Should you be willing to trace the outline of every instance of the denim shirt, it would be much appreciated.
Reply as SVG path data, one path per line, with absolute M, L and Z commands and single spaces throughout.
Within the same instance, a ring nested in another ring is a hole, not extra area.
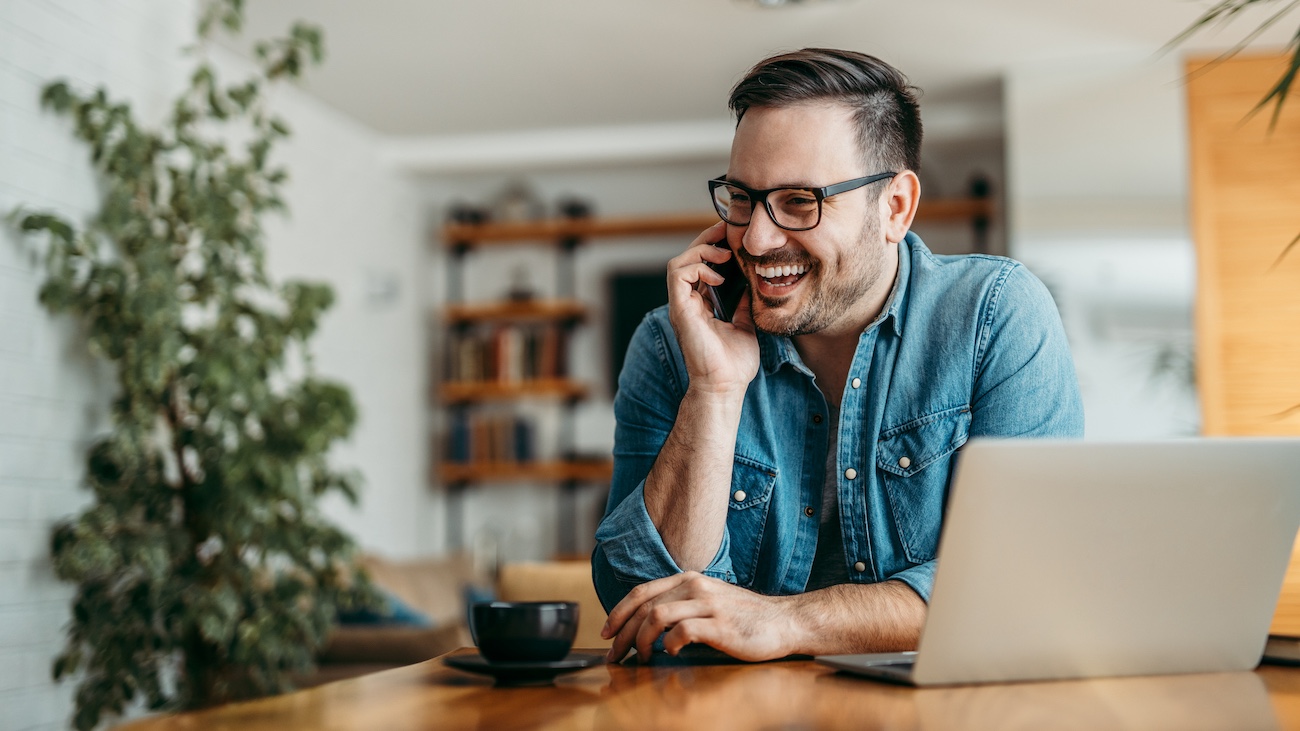
M 943 256 L 933 255 L 914 233 L 899 244 L 899 270 L 892 295 L 880 316 L 861 333 L 842 396 L 838 430 L 838 497 L 847 575 L 855 583 L 901 580 L 928 602 L 947 492 L 959 448 L 971 437 L 1082 437 L 1083 411 L 1073 362 L 1056 306 L 1043 284 L 1015 260 L 985 255 Z M 761 365 L 744 398 L 730 485 L 717 485 L 731 496 L 721 546 L 703 573 L 770 596 L 804 592 L 816 550 L 828 445 L 827 403 L 790 339 L 758 333 Z M 664 307 L 647 314 L 630 343 L 614 404 L 616 420 L 613 478 L 606 513 L 596 533 L 592 578 L 607 610 L 638 584 L 681 571 L 645 510 L 644 481 L 667 438 L 689 382 L 684 361 Z

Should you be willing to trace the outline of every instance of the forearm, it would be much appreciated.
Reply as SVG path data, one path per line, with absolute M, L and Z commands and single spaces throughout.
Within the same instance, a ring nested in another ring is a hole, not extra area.
M 927 606 L 920 596 L 907 585 L 898 581 L 887 581 L 875 584 L 844 584 L 790 597 L 790 615 L 792 622 L 790 654 L 820 655 L 902 651 L 916 649 L 926 616 Z
M 646 509 L 673 560 L 685 571 L 702 570 L 712 561 L 721 543 L 726 520 L 736 435 L 739 424 L 743 394 L 717 393 L 689 389 L 680 405 L 675 423 L 645 481 L 644 494 Z

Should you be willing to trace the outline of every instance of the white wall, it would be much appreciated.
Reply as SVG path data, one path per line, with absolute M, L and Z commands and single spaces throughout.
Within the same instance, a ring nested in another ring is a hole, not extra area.
M 354 437 L 335 454 L 337 464 L 358 468 L 367 479 L 359 511 L 333 502 L 326 509 L 367 548 L 394 555 L 412 555 L 432 550 L 424 527 L 437 519 L 425 479 L 425 370 L 420 261 L 424 227 L 408 183 L 379 163 L 376 137 L 292 88 L 276 92 L 274 103 L 290 121 L 296 137 L 279 152 L 294 176 L 287 192 L 293 216 L 268 222 L 269 263 L 274 277 L 301 276 L 329 281 L 339 295 L 314 342 L 318 370 L 351 386 L 361 414 Z M 33 248 L 0 225 L 0 729 L 67 728 L 74 685 L 50 682 L 50 662 L 60 647 L 73 589 L 53 578 L 47 554 L 50 525 L 74 513 L 90 499 L 81 482 L 84 452 L 94 435 L 105 430 L 112 375 L 90 360 L 71 321 L 49 316 L 36 302 L 42 275 Z M 104 83 L 148 120 L 158 120 L 189 71 L 177 52 L 192 40 L 193 4 L 171 0 L 7 0 L 0 4 L 0 214 L 20 204 L 57 211 L 80 222 L 97 209 L 98 200 L 86 148 L 73 140 L 69 124 L 39 110 L 39 88 L 49 80 L 65 76 L 86 90 Z M 222 56 L 224 66 L 239 65 Z
M 1120 439 L 1191 435 L 1199 431 L 1199 419 L 1190 377 L 1195 262 L 1187 222 L 1187 145 L 1181 63 L 1177 57 L 1096 56 L 1009 70 L 1005 83 L 1011 254 L 1033 269 L 1051 288 L 1063 315 L 1079 371 L 1089 439 Z
M 426 224 L 412 184 L 379 160 L 379 136 L 294 87 L 280 86 L 271 93 L 271 103 L 288 122 L 294 134 L 275 154 L 291 173 L 286 195 L 290 216 L 267 218 L 268 265 L 274 279 L 299 278 L 330 283 L 337 298 L 310 345 L 318 372 L 350 387 L 360 418 L 351 438 L 332 453 L 333 463 L 342 468 L 359 470 L 364 478 L 360 506 L 353 508 L 340 498 L 326 500 L 325 510 L 367 550 L 401 558 L 434 550 L 427 526 L 440 520 L 435 500 L 426 483 L 426 340 L 422 287 L 426 281 L 421 268 L 427 241 Z M 247 63 L 218 49 L 213 56 L 232 80 L 247 72 Z
M 50 679 L 51 661 L 62 645 L 62 627 L 68 619 L 72 589 L 53 578 L 48 555 L 48 532 L 53 522 L 78 510 L 90 497 L 80 485 L 85 451 L 93 434 L 104 428 L 111 377 L 91 363 L 71 322 L 52 318 L 37 304 L 36 293 L 41 279 L 33 251 L 6 225 L 0 226 L 0 729 L 66 728 L 69 723 L 73 685 L 55 686 Z M 55 77 L 68 77 L 80 85 L 106 84 L 148 118 L 156 118 L 181 79 L 174 61 L 177 47 L 189 36 L 191 5 L 167 0 L 80 1 L 8 0 L 0 5 L 0 212 L 7 213 L 19 203 L 54 210 L 79 221 L 98 207 L 86 149 L 73 141 L 69 124 L 39 110 L 40 86 Z

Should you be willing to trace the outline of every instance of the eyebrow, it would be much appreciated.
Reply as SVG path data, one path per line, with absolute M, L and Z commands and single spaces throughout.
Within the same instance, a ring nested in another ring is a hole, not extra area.
M 810 189 L 823 187 L 804 182 L 799 182 L 780 184 L 771 188 L 763 189 L 758 188 L 734 177 L 725 174 L 720 178 L 727 182 L 734 183 L 742 187 L 748 188 L 752 190 L 773 190 L 785 188 Z

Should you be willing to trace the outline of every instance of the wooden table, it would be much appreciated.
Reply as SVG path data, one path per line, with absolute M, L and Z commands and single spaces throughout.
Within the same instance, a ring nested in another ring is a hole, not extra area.
M 1259 729 L 1300 729 L 1300 668 L 1264 667 L 1253 673 L 1148 677 L 975 686 L 915 690 L 843 676 L 807 660 L 748 665 L 649 667 L 600 665 L 557 679 L 553 686 L 494 688 L 490 680 L 457 671 L 435 660 L 282 696 L 180 715 L 147 719 L 125 726 L 131 731 L 226 729 L 233 731 L 283 731 L 329 729 L 381 729 L 392 731 L 439 729 L 877 729 Z

